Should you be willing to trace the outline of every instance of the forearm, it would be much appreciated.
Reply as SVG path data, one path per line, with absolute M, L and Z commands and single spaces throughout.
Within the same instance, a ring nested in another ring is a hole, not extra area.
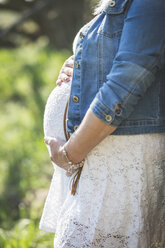
M 89 109 L 86 114 L 81 124 L 77 130 L 73 133 L 68 141 L 65 145 L 66 150 L 71 161 L 75 162 L 75 163 L 79 162 L 86 157 L 89 152 L 107 136 L 112 133 L 114 132 L 117 127 L 108 125 L 101 120 L 95 115 L 93 113 L 91 109 Z

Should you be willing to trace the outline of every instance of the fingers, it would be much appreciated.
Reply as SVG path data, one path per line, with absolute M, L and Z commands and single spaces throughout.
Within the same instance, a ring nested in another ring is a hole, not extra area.
M 57 85 L 61 85 L 63 83 L 61 82 L 66 82 L 66 83 L 70 81 L 71 81 L 72 76 L 73 72 L 74 71 L 70 68 L 64 68 L 60 73 L 57 81 L 56 82 Z
M 65 60 L 67 61 L 63 64 L 67 67 L 73 68 L 74 58 L 70 58 L 67 60 Z
M 73 67 L 74 59 L 74 55 L 73 55 L 68 59 L 67 59 L 63 65 L 59 74 L 58 81 L 57 79 L 56 83 L 59 87 L 63 82 L 68 82 L 70 81 L 73 74 Z
M 56 82 L 56 83 L 59 87 L 62 83 L 62 82 L 59 78 Z
M 46 138 L 44 138 L 44 142 L 48 145 L 50 145 L 50 141 L 48 137 Z
M 44 137 L 44 141 L 47 145 L 55 147 L 57 146 L 58 149 L 59 147 L 64 145 L 66 141 L 58 137 L 54 138 L 56 137 L 46 136 Z
M 48 145 L 50 146 L 50 152 L 51 156 L 50 154 L 50 160 L 55 163 L 56 163 L 55 158 L 57 154 L 55 153 L 57 153 L 56 150 L 57 142 L 59 142 L 55 139 L 57 138 L 49 137 L 44 137 L 44 142 Z
M 71 68 L 73 69 L 74 59 L 74 55 L 70 57 L 64 62 L 64 63 L 62 67 L 62 69 L 66 67 Z
M 72 76 L 73 74 L 73 69 L 69 67 L 64 67 L 61 72 L 63 74 L 67 75 L 68 76 Z
M 72 73 L 71 71 L 70 75 L 67 70 L 63 71 L 62 70 L 62 74 L 61 72 L 58 78 L 58 81 L 60 79 L 62 81 L 67 81 L 68 83 L 68 79 L 69 81 Z M 67 75 L 67 73 L 68 73 L 68 74 Z
M 71 77 L 66 76 L 62 76 L 62 78 L 58 78 L 58 81 L 57 79 L 56 83 L 59 87 L 63 82 L 66 83 L 67 83 L 71 81 Z
M 63 153 L 62 154 L 60 147 L 61 149 L 65 142 L 65 141 L 57 137 L 58 138 L 50 137 L 44 137 L 44 142 L 48 145 L 50 146 L 50 160 L 61 168 L 67 171 L 68 169 L 68 165 L 69 167 L 68 163 L 65 162 L 67 161 L 65 161 Z M 69 177 L 69 174 L 68 175 Z
M 53 145 L 51 144 L 54 143 L 56 140 L 56 138 L 50 137 L 46 136 L 48 137 L 44 137 L 44 141 L 47 145 L 51 146 L 49 145 Z

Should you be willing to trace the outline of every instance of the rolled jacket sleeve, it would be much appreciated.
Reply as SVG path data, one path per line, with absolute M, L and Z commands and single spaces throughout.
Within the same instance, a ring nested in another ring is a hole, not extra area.
M 123 28 L 118 51 L 114 59 L 112 67 L 109 74 L 106 77 L 106 81 L 100 89 L 91 104 L 90 107 L 95 115 L 109 125 L 113 125 L 117 126 L 131 114 L 139 100 L 143 97 L 148 88 L 154 83 L 156 83 L 156 72 L 161 69 L 164 63 L 165 51 L 165 0 L 147 0 L 141 1 L 137 0 L 133 0 L 126 17 Z

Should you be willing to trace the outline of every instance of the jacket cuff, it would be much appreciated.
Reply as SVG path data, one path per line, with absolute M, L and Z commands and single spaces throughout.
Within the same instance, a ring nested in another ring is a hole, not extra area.
M 127 62 L 123 63 L 118 63 L 114 64 L 114 68 L 110 71 L 112 72 L 107 76 L 107 82 L 103 84 L 103 85 L 98 92 L 95 97 L 90 106 L 91 109 L 96 116 L 102 120 L 107 124 L 117 126 L 121 124 L 123 120 L 127 119 L 129 115 L 133 112 L 135 106 L 142 97 L 146 91 L 148 87 L 152 84 L 155 79 L 155 74 L 158 68 L 154 65 L 152 69 L 148 70 L 138 65 Z
M 119 125 L 121 121 L 119 120 L 117 120 L 116 115 L 116 110 L 115 112 L 110 109 L 105 105 L 101 102 L 100 101 L 96 96 L 90 106 L 90 108 L 95 115 L 105 123 L 109 125 L 119 126 L 117 125 Z M 117 111 L 117 113 L 118 115 L 120 111 Z

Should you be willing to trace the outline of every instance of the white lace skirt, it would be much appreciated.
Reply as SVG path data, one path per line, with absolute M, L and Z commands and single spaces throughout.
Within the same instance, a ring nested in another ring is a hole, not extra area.
M 40 223 L 40 228 L 46 231 L 55 233 L 54 248 L 154 248 L 165 248 L 165 189 L 164 185 L 165 179 L 165 134 L 144 134 L 142 135 L 111 135 L 106 138 L 89 153 L 86 159 L 75 196 L 71 195 L 70 190 L 70 178 L 65 176 L 65 171 L 54 164 L 55 171 L 52 180 Z M 59 123 L 59 127 L 56 121 L 62 121 L 63 117 L 64 104 L 57 105 L 58 96 L 62 93 L 52 92 L 51 96 L 49 97 L 45 111 L 45 116 L 44 120 L 45 134 L 49 136 L 63 136 L 63 131 Z M 67 97 L 67 86 L 63 86 L 65 88 L 56 90 L 63 92 L 62 95 Z M 56 106 L 58 106 L 58 118 L 54 113 Z M 57 124 L 55 128 L 53 123 Z

